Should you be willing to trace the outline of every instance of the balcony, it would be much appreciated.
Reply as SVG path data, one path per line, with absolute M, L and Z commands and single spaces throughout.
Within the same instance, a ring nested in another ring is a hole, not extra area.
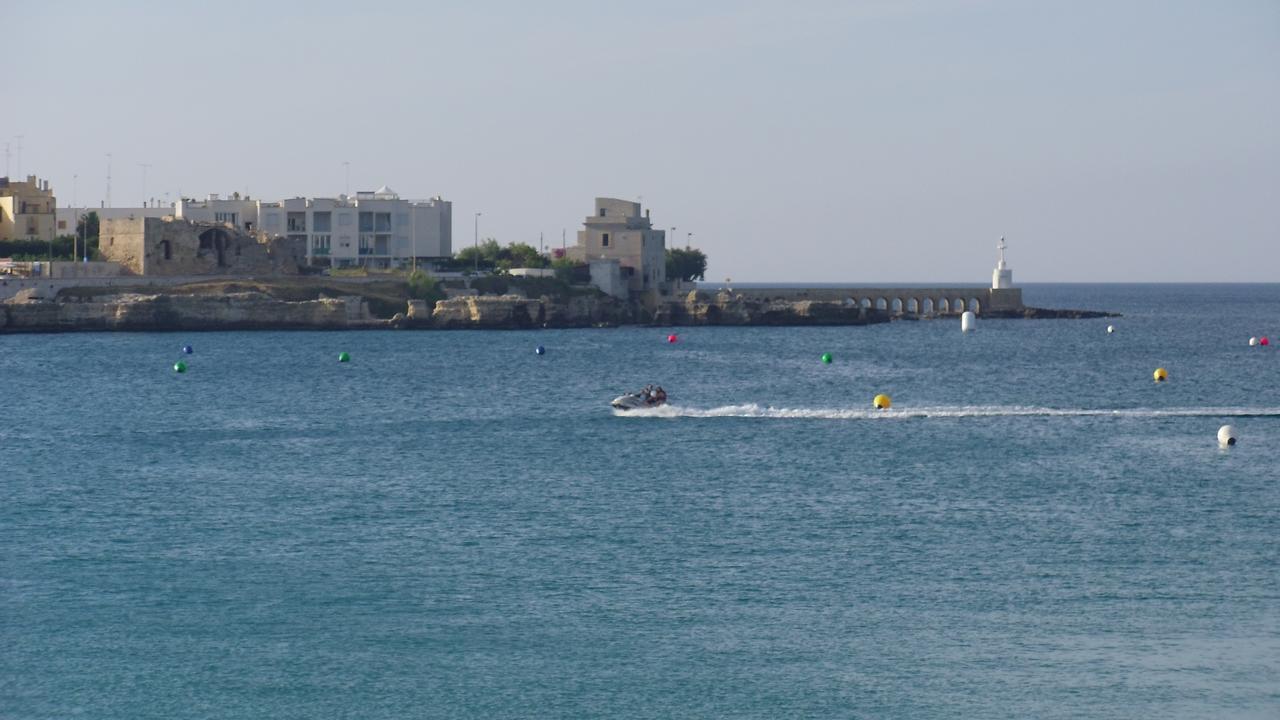
M 317 247 L 312 249 L 312 256 L 326 256 L 330 255 L 330 247 Z

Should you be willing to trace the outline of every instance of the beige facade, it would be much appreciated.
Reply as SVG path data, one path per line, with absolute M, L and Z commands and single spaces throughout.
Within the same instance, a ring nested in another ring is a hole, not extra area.
M 0 240 L 21 240 L 28 239 L 50 242 L 55 238 L 56 210 L 56 200 L 47 180 L 41 181 L 30 174 L 25 181 L 14 181 L 7 177 L 0 178 Z
M 261 242 L 251 235 L 223 223 L 209 223 L 170 218 L 124 218 L 103 220 L 100 236 L 99 252 L 105 260 L 118 262 L 134 274 L 151 276 L 224 275 L 245 275 L 260 276 L 297 273 L 306 256 L 305 243 L 280 237 Z
M 665 231 L 652 228 L 648 211 L 642 211 L 641 203 L 611 198 L 595 198 L 595 214 L 585 219 L 584 229 L 578 232 L 578 245 L 568 251 L 570 257 L 588 263 L 601 260 L 618 260 L 626 287 L 631 291 L 642 292 L 659 289 L 666 281 L 665 269 L 666 265 Z

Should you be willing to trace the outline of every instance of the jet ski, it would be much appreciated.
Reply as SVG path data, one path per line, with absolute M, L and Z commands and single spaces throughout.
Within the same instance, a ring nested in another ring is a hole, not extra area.
M 614 399 L 610 404 L 615 410 L 625 411 L 657 407 L 667 404 L 667 397 L 665 392 L 660 387 L 657 391 L 649 392 L 645 390 L 624 394 Z

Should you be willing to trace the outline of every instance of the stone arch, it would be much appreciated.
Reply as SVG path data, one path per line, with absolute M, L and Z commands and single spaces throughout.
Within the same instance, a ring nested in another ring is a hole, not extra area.
M 922 299 L 920 307 L 920 314 L 925 315 L 932 315 L 935 310 L 935 304 L 933 299 L 927 296 Z
M 948 314 L 950 311 L 950 301 L 945 297 L 943 297 L 938 300 L 936 307 L 937 313 L 942 314 Z
M 920 314 L 920 303 L 919 299 L 915 297 L 908 298 L 906 310 L 912 314 Z
M 218 267 L 226 267 L 226 249 L 231 238 L 226 230 L 219 228 L 210 228 L 199 234 L 199 248 L 196 256 L 202 256 L 209 252 L 215 254 Z
M 959 297 L 955 297 L 952 303 L 952 311 L 957 314 L 962 313 L 964 310 L 965 304 L 963 298 Z
M 888 310 L 888 301 L 885 297 L 881 296 L 876 298 L 875 303 L 876 309 L 883 310 Z
M 898 297 L 893 297 L 890 303 L 890 308 L 894 314 L 900 314 L 904 311 L 905 307 L 902 299 Z
M 969 299 L 968 305 L 968 309 L 976 315 L 981 314 L 981 304 L 978 298 L 974 297 Z
M 864 297 L 859 300 L 859 307 L 863 309 L 868 309 L 872 308 L 873 304 L 870 298 Z

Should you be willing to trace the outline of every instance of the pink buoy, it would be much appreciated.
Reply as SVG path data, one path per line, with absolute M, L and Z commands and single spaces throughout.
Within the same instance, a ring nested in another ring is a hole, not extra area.
M 1260 345 L 1265 346 L 1269 345 L 1269 341 L 1267 337 L 1266 338 L 1265 336 L 1260 338 L 1259 343 Z
M 676 343 L 678 340 L 678 336 L 675 334 L 669 334 L 667 337 L 667 343 Z

